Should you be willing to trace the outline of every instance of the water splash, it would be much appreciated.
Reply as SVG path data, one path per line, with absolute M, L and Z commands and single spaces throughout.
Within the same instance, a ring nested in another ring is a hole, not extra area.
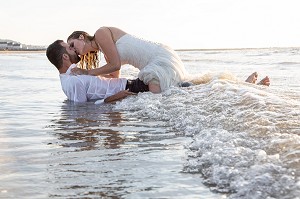
M 283 92 L 270 88 L 236 81 L 231 78 L 221 78 L 217 75 L 211 75 L 208 83 L 186 88 L 174 88 L 163 94 L 142 93 L 137 97 L 130 97 L 116 104 L 114 110 L 127 110 L 134 116 L 166 121 L 168 125 L 185 135 L 193 137 L 193 142 L 187 145 L 187 159 L 182 171 L 190 173 L 201 173 L 205 179 L 205 183 L 214 191 L 230 194 L 230 198 L 296 198 L 299 194 L 300 183 L 299 179 L 300 157 L 299 143 L 300 109 L 299 102 L 295 101 L 295 93 Z

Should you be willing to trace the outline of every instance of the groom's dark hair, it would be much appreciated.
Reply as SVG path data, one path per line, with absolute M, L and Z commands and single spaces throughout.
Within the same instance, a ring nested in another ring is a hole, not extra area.
M 62 40 L 56 40 L 56 41 L 49 45 L 46 51 L 46 55 L 48 59 L 58 70 L 62 67 L 63 63 L 62 57 L 65 52 L 66 54 L 66 48 L 61 45 L 61 43 L 64 41 Z

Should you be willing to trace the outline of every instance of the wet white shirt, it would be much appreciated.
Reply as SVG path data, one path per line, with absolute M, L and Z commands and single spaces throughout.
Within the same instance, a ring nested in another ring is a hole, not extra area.
M 125 78 L 107 78 L 99 76 L 83 75 L 70 75 L 72 68 L 76 67 L 76 64 L 72 64 L 69 68 L 66 73 L 60 75 L 61 85 L 63 91 L 69 100 L 76 102 L 85 102 L 91 100 L 95 100 L 104 99 L 119 92 L 120 91 L 125 90 L 127 79 Z

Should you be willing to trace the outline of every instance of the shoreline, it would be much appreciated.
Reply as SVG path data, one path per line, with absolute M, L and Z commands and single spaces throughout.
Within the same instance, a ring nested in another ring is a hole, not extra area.
M 21 53 L 44 53 L 47 51 L 45 50 L 25 50 L 27 51 L 17 50 L 13 51 L 12 49 L 12 51 L 8 50 L 5 50 L 1 51 L 0 49 L 0 54 L 6 54 Z

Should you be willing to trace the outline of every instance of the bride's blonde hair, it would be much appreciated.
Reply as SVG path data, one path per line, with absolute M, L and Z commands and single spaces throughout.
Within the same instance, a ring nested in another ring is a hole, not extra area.
M 99 67 L 99 55 L 98 51 L 91 51 L 84 55 L 80 56 L 81 58 L 81 59 L 78 65 L 79 65 L 80 68 L 89 70 L 95 68 Z M 71 39 L 77 39 L 81 36 L 79 35 L 83 35 L 85 40 L 89 40 L 90 41 L 94 40 L 94 37 L 96 36 L 91 36 L 87 33 L 83 31 L 75 31 L 68 37 L 67 41 Z
M 99 67 L 98 52 L 96 51 L 92 51 L 82 56 L 81 57 L 81 61 L 80 59 L 79 66 L 80 68 L 89 70 L 92 69 Z

